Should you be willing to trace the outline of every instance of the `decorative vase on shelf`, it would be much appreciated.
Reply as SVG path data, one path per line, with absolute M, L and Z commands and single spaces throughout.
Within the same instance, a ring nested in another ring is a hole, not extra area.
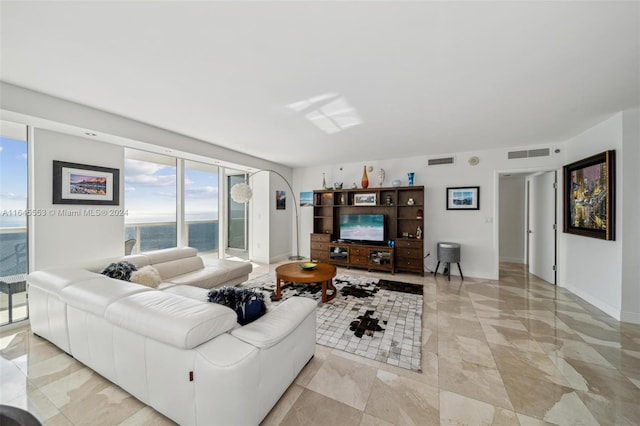
M 414 172 L 410 172 L 406 175 L 408 175 L 408 186 L 413 186 L 414 184 L 414 177 L 415 173 Z
M 381 168 L 378 173 L 379 185 L 381 188 L 383 184 L 385 179 L 385 172 L 383 168 Z
M 366 169 L 366 165 L 365 165 L 363 170 L 363 174 L 361 184 L 363 189 L 364 189 L 368 188 L 369 182 L 367 173 Z
M 325 173 L 323 173 L 322 188 L 322 189 L 326 189 L 326 184 Z

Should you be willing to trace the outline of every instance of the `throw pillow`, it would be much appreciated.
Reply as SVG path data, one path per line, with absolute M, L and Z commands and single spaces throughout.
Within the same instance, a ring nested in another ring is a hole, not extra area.
M 131 276 L 131 273 L 137 270 L 137 267 L 133 264 L 129 262 L 125 261 L 120 261 L 122 262 L 112 263 L 105 268 L 101 273 L 109 277 L 122 280 L 129 281 Z
M 229 307 L 235 311 L 237 315 L 238 321 L 241 325 L 245 325 L 259 318 L 266 313 L 267 309 L 264 300 L 264 295 L 261 291 L 257 291 L 252 289 L 245 289 L 233 287 L 224 287 L 211 290 L 208 294 L 208 298 L 209 302 L 218 303 Z
M 148 266 L 144 266 L 138 270 L 131 273 L 130 281 L 139 284 L 154 288 L 157 288 L 162 281 L 160 274 L 157 269 L 150 265 L 146 265 Z

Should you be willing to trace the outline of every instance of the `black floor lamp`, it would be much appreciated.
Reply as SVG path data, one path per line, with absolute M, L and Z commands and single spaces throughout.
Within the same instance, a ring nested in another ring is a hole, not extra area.
M 248 183 L 248 179 L 260 172 L 270 172 L 279 176 L 286 184 L 291 192 L 293 198 L 296 221 L 296 256 L 289 256 L 289 260 L 301 260 L 305 258 L 299 255 L 299 221 L 298 204 L 293 189 L 285 177 L 277 171 L 268 169 L 264 169 L 251 173 L 246 176 L 245 182 L 235 184 L 231 189 L 230 194 L 234 202 L 246 204 L 252 198 L 253 194 L 252 190 Z

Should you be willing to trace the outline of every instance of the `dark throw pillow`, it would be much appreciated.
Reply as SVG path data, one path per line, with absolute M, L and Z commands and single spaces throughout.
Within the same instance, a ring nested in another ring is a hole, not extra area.
M 223 287 L 211 290 L 208 294 L 208 298 L 209 302 L 221 304 L 234 310 L 237 315 L 238 321 L 241 325 L 245 325 L 259 318 L 266 313 L 266 306 L 264 300 L 264 293 L 250 289 L 244 289 L 233 287 Z
M 125 261 L 121 261 L 116 263 L 112 263 L 105 268 L 101 273 L 109 277 L 126 281 L 130 281 L 131 276 L 132 272 L 137 271 L 137 267 L 133 264 L 129 262 Z

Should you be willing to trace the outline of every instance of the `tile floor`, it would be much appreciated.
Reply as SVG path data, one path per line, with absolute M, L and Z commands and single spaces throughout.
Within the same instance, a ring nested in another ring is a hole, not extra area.
M 554 287 L 528 275 L 522 265 L 503 264 L 499 281 L 453 278 L 449 283 L 443 275 L 422 277 L 397 274 L 395 279 L 424 285 L 422 374 L 318 346 L 314 358 L 296 379 L 264 421 L 264 425 L 571 425 L 640 425 L 640 325 L 620 323 L 563 289 Z M 34 336 L 27 327 L 0 332 L 0 402 L 27 408 L 48 425 L 162 425 L 173 423 L 68 356 L 46 341 Z M 253 276 L 268 272 L 276 266 L 256 266 Z

